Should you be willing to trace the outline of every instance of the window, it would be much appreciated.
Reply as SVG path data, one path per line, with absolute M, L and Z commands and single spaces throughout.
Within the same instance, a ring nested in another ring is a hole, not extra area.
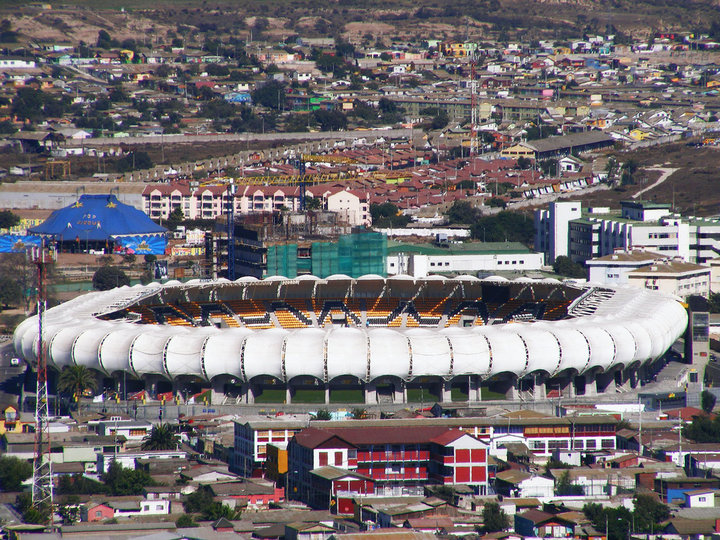
M 163 511 L 163 505 L 156 505 L 156 511 Z
M 320 452 L 318 456 L 319 464 L 321 466 L 326 466 L 328 463 L 328 453 L 326 452 Z
M 596 441 L 597 440 L 591 439 L 586 441 L 586 449 L 589 450 L 593 450 L 597 448 Z
M 335 457 L 334 464 L 337 466 L 341 466 L 343 461 L 343 457 L 342 452 L 335 452 Z
M 606 449 L 611 449 L 615 448 L 615 441 L 612 439 L 602 439 L 601 444 L 601 448 Z
M 97 518 L 101 518 L 102 516 L 102 511 L 99 511 L 99 510 L 95 512 L 95 517 Z

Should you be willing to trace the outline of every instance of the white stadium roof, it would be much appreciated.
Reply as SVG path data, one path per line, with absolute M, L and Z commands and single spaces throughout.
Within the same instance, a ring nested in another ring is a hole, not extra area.
M 245 381 L 257 376 L 271 376 L 284 381 L 300 376 L 312 376 L 325 381 L 348 375 L 367 381 L 388 375 L 411 381 L 414 377 L 476 375 L 486 378 L 506 372 L 519 377 L 538 371 L 552 375 L 568 369 L 581 373 L 591 370 L 606 371 L 616 367 L 652 361 L 662 355 L 687 327 L 687 312 L 676 298 L 651 291 L 628 287 L 613 289 L 611 294 L 592 296 L 594 289 L 587 286 L 581 298 L 591 298 L 591 311 L 574 310 L 571 317 L 556 321 L 520 322 L 469 327 L 417 328 L 337 326 L 285 329 L 222 328 L 142 324 L 128 319 L 104 320 L 97 316 L 131 306 L 152 294 L 177 294 L 216 285 L 218 296 L 229 287 L 254 286 L 250 279 L 244 283 L 204 283 L 137 286 L 87 294 L 46 311 L 44 334 L 50 364 L 59 369 L 76 363 L 108 374 L 124 371 L 137 375 L 157 374 L 171 379 L 185 374 L 210 379 L 224 374 Z M 32 316 L 18 326 L 13 337 L 16 352 L 29 361 L 36 361 L 38 320 Z M 353 280 L 344 276 L 331 276 L 332 281 L 349 280 L 349 284 L 382 278 L 373 275 Z M 399 281 L 408 282 L 414 278 L 402 276 L 384 282 L 391 286 Z M 430 286 L 436 281 L 458 284 L 459 280 L 416 280 Z M 282 281 L 282 276 L 274 276 L 265 281 Z

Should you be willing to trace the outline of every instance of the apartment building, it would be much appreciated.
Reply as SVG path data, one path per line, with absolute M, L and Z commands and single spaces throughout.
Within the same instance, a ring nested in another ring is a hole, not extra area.
M 534 455 L 549 457 L 557 450 L 595 451 L 616 449 L 616 418 L 609 415 L 566 416 L 562 418 L 540 415 L 526 416 L 510 413 L 494 417 L 442 418 L 330 421 L 319 424 L 325 429 L 346 428 L 382 428 L 391 427 L 399 429 L 429 427 L 459 430 L 486 444 L 490 455 L 502 455 L 506 444 L 521 443 L 527 446 Z M 288 444 L 295 434 L 316 423 L 310 424 L 307 416 L 281 417 L 263 417 L 235 422 L 235 443 L 230 465 L 231 471 L 247 477 L 264 475 L 268 444 Z M 334 455 L 322 464 L 328 466 L 343 466 L 348 458 L 344 456 L 337 465 Z M 322 467 L 319 455 L 313 466 Z M 355 471 L 365 475 L 371 471 L 364 469 Z M 294 470 L 289 457 L 288 471 Z
M 711 271 L 709 267 L 677 260 L 662 260 L 633 270 L 627 274 L 628 284 L 647 289 L 656 290 L 684 298 L 693 295 L 708 297 L 710 291 Z
M 610 255 L 619 250 L 629 251 L 638 248 L 658 253 L 667 258 L 680 257 L 683 261 L 703 264 L 720 255 L 720 220 L 681 216 L 673 213 L 669 204 L 640 201 L 622 201 L 619 213 L 606 207 L 589 209 L 583 213 L 580 202 L 551 202 L 547 210 L 538 210 L 535 214 L 536 231 L 535 250 L 545 253 L 548 264 L 553 263 L 557 256 L 566 255 L 576 262 L 583 262 L 589 259 Z
M 268 445 L 287 445 L 294 435 L 309 425 L 309 416 L 305 415 L 301 417 L 281 417 L 277 419 L 262 417 L 242 422 L 236 421 L 234 427 L 234 446 L 229 467 L 230 471 L 245 477 L 262 477 L 267 457 Z
M 180 209 L 186 219 L 214 219 L 227 213 L 232 203 L 235 214 L 244 214 L 299 210 L 301 206 L 301 187 L 295 186 L 239 185 L 233 197 L 226 184 L 202 185 L 184 180 L 165 184 L 153 184 L 146 187 L 142 192 L 143 210 L 153 219 L 167 219 L 175 209 Z M 313 186 L 307 188 L 307 195 L 321 199 L 324 209 L 341 214 L 341 220 L 352 226 L 371 226 L 371 218 L 369 210 L 369 194 L 358 190 L 347 190 L 340 186 Z
M 361 475 L 355 480 L 364 480 L 358 485 L 359 493 L 346 493 L 348 497 L 367 493 L 369 485 L 374 485 L 374 494 L 381 496 L 422 496 L 426 484 L 444 485 L 461 484 L 472 486 L 480 494 L 486 494 L 488 490 L 487 457 L 488 444 L 461 430 L 442 426 L 389 426 L 323 427 L 310 427 L 296 434 L 288 447 L 290 493 L 307 504 L 320 507 L 329 505 L 326 497 L 317 501 L 313 478 L 320 468 L 325 475 L 329 466 Z

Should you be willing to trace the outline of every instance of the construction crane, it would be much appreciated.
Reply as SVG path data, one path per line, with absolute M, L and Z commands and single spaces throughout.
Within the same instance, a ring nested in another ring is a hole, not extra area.
M 324 155 L 312 154 L 303 154 L 300 159 L 306 163 L 323 163 L 346 164 L 355 164 L 359 162 L 352 158 L 338 154 L 328 154 Z

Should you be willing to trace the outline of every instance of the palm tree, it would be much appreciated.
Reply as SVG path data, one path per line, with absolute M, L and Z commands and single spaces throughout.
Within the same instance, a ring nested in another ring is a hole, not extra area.
M 162 424 L 154 425 L 149 435 L 144 440 L 142 446 L 142 450 L 175 450 L 178 442 L 177 435 L 172 430 L 169 424 L 164 423 Z
M 72 394 L 77 401 L 81 397 L 86 390 L 97 390 L 97 380 L 91 370 L 84 366 L 78 365 L 71 366 L 66 366 L 62 371 L 59 378 L 57 387 L 60 391 Z

